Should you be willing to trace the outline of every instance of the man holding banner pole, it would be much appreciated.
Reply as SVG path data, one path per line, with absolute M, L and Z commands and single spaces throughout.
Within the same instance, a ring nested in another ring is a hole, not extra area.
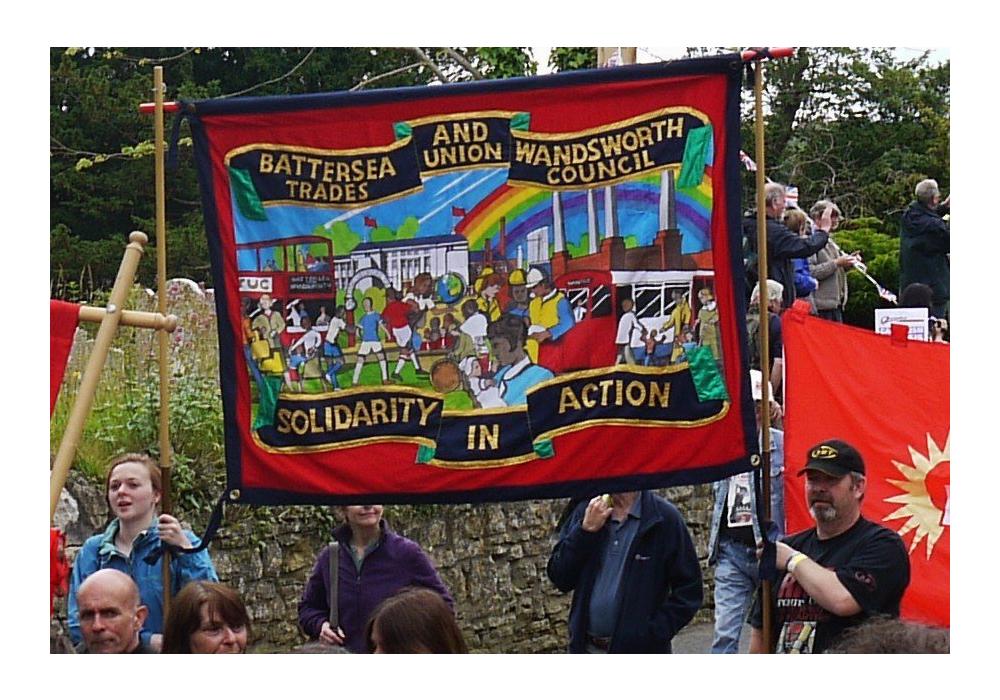
M 823 653 L 845 629 L 855 626 L 876 615 L 899 616 L 900 603 L 911 576 L 907 551 L 898 533 L 861 517 L 861 505 L 866 489 L 865 465 L 860 453 L 851 445 L 839 439 L 828 439 L 808 450 L 806 466 L 798 473 L 805 476 L 805 498 L 817 527 L 788 536 L 776 544 L 776 569 L 784 574 L 776 592 L 773 627 L 777 635 L 775 653 Z M 751 653 L 765 653 L 761 600 L 759 597 L 751 614 Z

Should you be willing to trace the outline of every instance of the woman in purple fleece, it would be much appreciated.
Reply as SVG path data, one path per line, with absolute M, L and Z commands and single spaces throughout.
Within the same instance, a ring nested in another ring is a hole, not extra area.
M 453 599 L 427 556 L 416 543 L 393 532 L 382 519 L 383 507 L 379 505 L 345 506 L 346 523 L 334 530 L 334 538 L 339 544 L 337 609 L 339 614 L 339 626 L 332 628 L 329 621 L 330 547 L 323 547 L 313 568 L 298 606 L 299 623 L 302 631 L 311 638 L 330 644 L 343 645 L 356 654 L 368 652 L 364 632 L 369 616 L 381 602 L 407 586 L 421 586 L 435 591 L 453 608 Z

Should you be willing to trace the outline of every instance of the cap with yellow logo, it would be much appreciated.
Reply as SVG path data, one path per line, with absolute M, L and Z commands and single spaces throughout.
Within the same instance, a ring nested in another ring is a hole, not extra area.
M 800 476 L 809 470 L 817 470 L 833 476 L 842 476 L 852 472 L 865 474 L 865 465 L 859 452 L 851 445 L 841 440 L 831 439 L 822 442 L 809 449 L 807 453 L 807 462 L 804 468 L 797 472 Z

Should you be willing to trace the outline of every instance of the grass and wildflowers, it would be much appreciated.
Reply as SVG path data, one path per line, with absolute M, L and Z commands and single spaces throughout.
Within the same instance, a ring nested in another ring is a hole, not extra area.
M 225 479 L 222 402 L 219 384 L 217 327 L 213 300 L 184 285 L 175 283 L 168 286 L 168 312 L 179 316 L 179 326 L 170 336 L 170 438 L 174 452 L 172 481 L 174 500 L 180 512 L 201 515 L 222 490 Z M 102 373 L 72 468 L 96 480 L 103 479 L 105 466 L 113 456 L 128 451 L 144 451 L 159 456 L 159 395 L 158 332 L 147 329 L 120 326 Z M 55 410 L 50 421 L 50 456 L 54 458 L 65 429 L 99 326 L 83 322 L 78 329 Z M 138 285 L 131 290 L 126 309 L 156 312 L 156 298 Z M 101 307 L 107 300 L 97 293 L 90 303 Z

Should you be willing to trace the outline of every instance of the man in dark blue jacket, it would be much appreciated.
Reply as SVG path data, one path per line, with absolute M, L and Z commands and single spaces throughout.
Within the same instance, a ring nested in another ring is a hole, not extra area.
M 821 215 L 816 227 L 809 236 L 801 237 L 786 227 L 782 221 L 786 206 L 785 186 L 779 183 L 770 182 L 765 187 L 765 202 L 768 267 L 768 278 L 783 284 L 782 308 L 788 308 L 794 303 L 796 296 L 794 285 L 794 258 L 807 258 L 825 247 L 829 239 L 829 233 L 832 223 L 832 207 Z M 744 235 L 756 238 L 756 220 L 749 218 L 744 221 Z
M 938 318 L 946 318 L 949 314 L 950 284 L 950 225 L 942 216 L 949 212 L 950 196 L 942 203 L 937 182 L 931 179 L 920 181 L 915 190 L 916 200 L 912 202 L 902 216 L 900 239 L 900 290 L 913 283 L 922 283 L 931 287 L 933 294 L 931 313 Z
M 569 652 L 574 653 L 671 653 L 671 640 L 693 617 L 702 604 L 702 582 L 700 566 L 687 526 L 676 507 L 650 491 L 613 494 L 610 498 L 599 496 L 578 505 L 562 529 L 559 540 L 548 562 L 547 572 L 550 579 L 562 592 L 574 591 L 569 620 Z

